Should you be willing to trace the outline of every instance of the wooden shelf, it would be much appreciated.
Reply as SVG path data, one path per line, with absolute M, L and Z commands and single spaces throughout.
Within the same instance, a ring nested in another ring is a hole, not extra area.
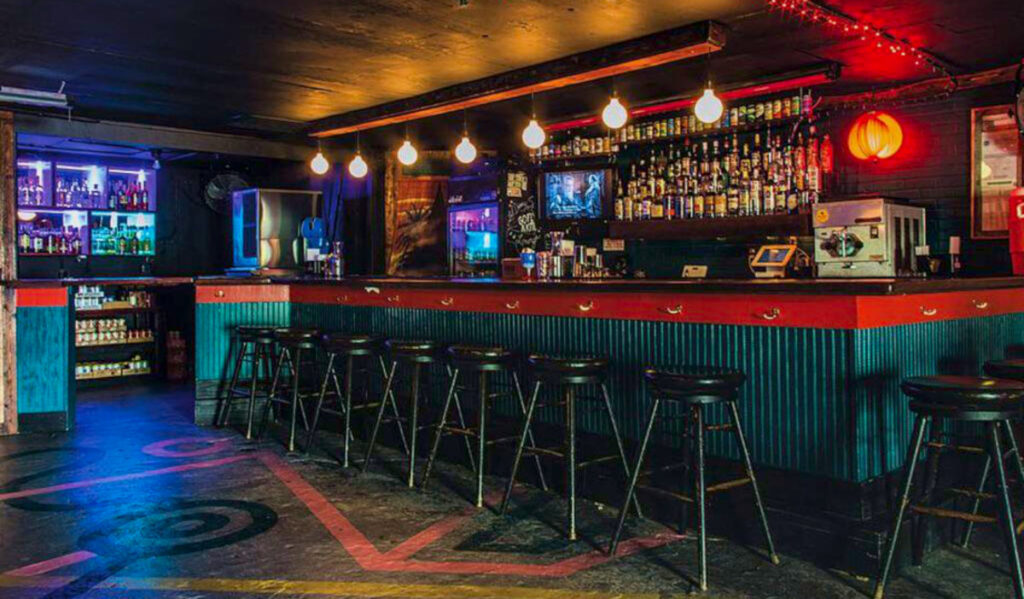
M 92 374 L 85 376 L 76 376 L 76 381 L 87 381 L 104 380 L 120 378 L 124 378 L 140 376 L 144 376 L 152 374 L 152 370 L 146 369 L 148 370 L 127 370 L 111 371 L 98 376 Z
M 104 309 L 82 310 L 76 310 L 76 318 L 100 318 L 108 316 L 112 316 L 129 314 L 150 313 L 158 311 L 155 307 L 137 307 L 133 308 Z
M 777 214 L 720 218 L 624 221 L 609 221 L 609 236 L 613 238 L 659 240 L 672 240 L 692 238 L 741 237 L 770 236 L 806 236 L 812 234 L 810 214 L 803 213 L 795 214 Z
M 150 345 L 155 343 L 155 338 L 152 338 L 144 340 L 128 341 L 108 343 L 102 343 L 75 345 L 76 349 L 103 348 L 124 347 L 142 345 Z

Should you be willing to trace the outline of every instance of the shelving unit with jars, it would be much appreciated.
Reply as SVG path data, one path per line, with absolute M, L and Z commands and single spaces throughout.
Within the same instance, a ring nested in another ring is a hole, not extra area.
M 75 379 L 80 382 L 130 377 L 141 377 L 159 373 L 163 332 L 163 316 L 151 291 L 124 287 L 79 286 L 75 291 L 74 302 L 76 311 L 75 330 Z
M 149 256 L 155 253 L 156 172 L 150 169 L 74 163 L 67 161 L 36 160 L 19 158 L 17 162 L 18 248 L 20 256 Z

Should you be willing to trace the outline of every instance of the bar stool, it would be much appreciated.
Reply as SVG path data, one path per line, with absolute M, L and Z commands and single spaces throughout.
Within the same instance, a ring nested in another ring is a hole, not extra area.
M 1024 360 L 1018 359 L 990 361 L 984 365 L 984 373 L 990 377 L 1024 382 Z M 973 494 L 971 514 L 978 514 L 991 470 L 992 461 L 990 455 L 982 449 L 986 457 L 979 483 Z M 1024 484 L 1024 464 L 1020 455 L 1018 442 L 1012 426 L 1005 429 L 1008 444 L 1016 466 L 1020 482 Z M 964 549 L 968 548 L 975 523 L 974 520 L 968 520 L 960 545 Z M 980 448 L 969 448 L 974 452 Z
M 576 402 L 579 390 L 587 386 L 596 386 L 600 389 L 605 409 L 618 450 L 618 458 L 621 462 L 626 478 L 630 478 L 630 470 L 606 385 L 608 358 L 594 356 L 564 357 L 530 355 L 527 360 L 531 375 L 535 381 L 530 401 L 527 407 L 510 476 L 501 506 L 501 513 L 506 514 L 513 492 L 520 463 L 527 443 L 532 421 L 542 386 L 546 384 L 555 386 L 561 393 L 562 398 L 557 404 L 565 407 L 565 433 L 563 451 L 544 448 L 531 448 L 531 453 L 563 459 L 566 463 L 568 511 L 567 516 L 569 525 L 568 538 L 572 541 L 577 540 L 576 521 L 576 477 L 578 469 L 616 459 L 615 455 L 591 459 L 578 464 L 576 451 L 577 427 Z M 639 514 L 640 510 L 639 502 L 634 502 Z
M 274 331 L 274 340 L 279 348 L 271 389 L 266 403 L 262 425 L 261 437 L 270 418 L 270 408 L 272 404 L 281 404 L 290 407 L 288 451 L 293 452 L 297 449 L 295 444 L 297 421 L 300 412 L 305 430 L 309 428 L 308 420 L 303 403 L 304 399 L 317 395 L 314 391 L 302 391 L 302 366 L 304 361 L 315 370 L 317 366 L 316 361 L 317 338 L 319 334 L 316 329 L 288 328 L 279 328 Z M 291 384 L 283 384 L 281 375 L 286 362 L 291 376 Z M 286 399 L 277 397 L 278 390 L 286 386 L 290 398 Z
M 384 337 L 372 335 L 347 333 L 332 333 L 323 335 L 320 339 L 320 344 L 327 357 L 327 365 L 324 374 L 306 443 L 307 454 L 313 445 L 321 414 L 327 413 L 344 419 L 343 466 L 347 468 L 350 462 L 351 417 L 353 410 L 366 410 L 378 407 L 378 403 L 368 402 L 353 406 L 353 391 L 357 360 L 369 361 L 369 365 L 361 372 L 368 374 L 379 365 L 380 381 L 387 379 L 387 368 L 383 359 L 384 347 Z M 336 362 L 340 358 L 345 361 L 344 391 L 339 383 Z M 337 401 L 337 408 L 325 405 L 329 386 L 332 382 L 334 390 L 333 396 Z M 399 416 L 393 393 L 389 393 L 385 398 L 392 408 L 396 422 Z M 399 422 L 398 433 L 403 446 L 408 453 L 404 431 Z
M 421 489 L 425 489 L 442 439 L 447 434 L 463 435 L 470 463 L 477 474 L 476 507 L 483 507 L 483 482 L 486 459 L 486 446 L 516 440 L 516 437 L 506 437 L 487 441 L 489 402 L 500 394 L 490 393 L 490 375 L 505 372 L 510 373 L 514 386 L 514 391 L 521 413 L 525 416 L 526 408 L 518 376 L 514 369 L 512 352 L 500 347 L 487 347 L 457 345 L 447 348 L 446 359 L 450 375 L 449 388 L 421 483 Z M 476 375 L 478 398 L 478 423 L 476 430 L 468 429 L 465 423 L 457 391 L 460 378 L 464 373 L 470 376 Z M 448 415 L 454 402 L 460 422 L 460 427 L 447 426 Z M 538 455 L 533 455 L 542 487 L 547 489 Z M 475 461 L 469 437 L 477 437 L 477 455 Z M 527 430 L 528 442 L 531 448 L 535 448 L 532 430 Z
M 220 401 L 219 410 L 215 418 L 214 426 L 221 427 L 227 425 L 234 400 L 248 398 L 246 438 L 252 439 L 252 416 L 259 384 L 268 382 L 272 376 L 273 348 L 273 327 L 251 326 L 237 326 L 234 330 L 233 346 L 237 349 L 232 370 L 232 374 L 224 396 Z M 239 388 L 241 374 L 244 366 L 248 366 L 249 375 L 247 381 L 241 381 L 243 388 Z
M 1012 421 L 1020 419 L 1024 387 L 1022 383 L 1008 380 L 957 376 L 930 376 L 905 379 L 901 386 L 903 393 L 911 398 L 909 407 L 916 415 L 915 425 L 908 453 L 902 490 L 874 594 L 875 599 L 882 599 L 907 507 L 919 516 L 933 516 L 990 522 L 1001 520 L 1010 563 L 1010 570 L 1017 599 L 1024 599 L 1024 585 L 1012 509 L 1004 464 L 1004 456 L 999 431 L 1003 429 L 1012 437 Z M 936 419 L 984 423 L 989 444 L 989 460 L 995 465 L 1000 491 L 998 497 L 1000 501 L 998 518 L 972 514 L 928 505 L 938 474 L 938 464 L 936 459 L 926 473 L 924 503 L 911 503 L 910 499 L 913 488 L 913 479 L 924 442 L 926 424 L 936 427 Z
M 391 393 L 398 366 L 401 364 L 410 367 L 410 386 L 408 444 L 408 473 L 407 484 L 409 488 L 413 488 L 415 483 L 415 465 L 419 419 L 420 386 L 424 367 L 428 367 L 437 361 L 439 348 L 434 342 L 422 340 L 388 340 L 386 344 L 391 362 L 385 384 L 385 389 L 380 403 L 362 467 L 362 472 L 366 472 L 371 461 L 373 451 L 387 404 L 383 399 Z
M 644 433 L 609 550 L 610 554 L 615 554 L 624 526 L 629 501 L 635 498 L 635 490 L 639 488 L 695 504 L 697 516 L 699 585 L 701 591 L 707 591 L 706 507 L 708 495 L 747 485 L 751 486 L 758 515 L 771 561 L 777 565 L 779 561 L 774 546 L 746 440 L 742 430 L 737 405 L 739 390 L 747 378 L 744 372 L 735 369 L 694 365 L 671 370 L 647 369 L 643 374 L 653 397 Z M 686 466 L 693 478 L 694 497 L 673 493 L 644 485 L 638 485 L 648 444 L 663 401 L 677 402 L 689 409 L 690 416 L 687 421 L 686 441 L 692 441 L 697 451 L 690 453 L 693 461 Z M 730 431 L 735 432 L 735 438 L 743 459 L 746 477 L 707 486 L 705 478 L 705 432 Z M 730 424 L 709 425 L 705 419 L 705 407 L 725 402 L 728 408 Z

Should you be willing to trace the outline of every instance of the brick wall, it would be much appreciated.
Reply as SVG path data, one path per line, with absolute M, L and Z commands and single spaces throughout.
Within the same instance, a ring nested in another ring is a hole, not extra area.
M 835 115 L 822 125 L 836 137 L 837 175 L 835 195 L 874 193 L 908 199 L 914 204 L 928 208 L 928 236 L 933 254 L 948 252 L 948 237 L 956 235 L 962 238 L 963 264 L 966 274 L 1002 275 L 1011 273 L 1006 240 L 971 240 L 970 108 L 1012 103 L 1012 85 L 989 87 L 956 94 L 944 100 L 884 109 L 900 121 L 905 137 L 904 146 L 895 157 L 876 163 L 857 160 L 847 151 L 846 140 L 851 121 L 864 111 L 853 111 Z

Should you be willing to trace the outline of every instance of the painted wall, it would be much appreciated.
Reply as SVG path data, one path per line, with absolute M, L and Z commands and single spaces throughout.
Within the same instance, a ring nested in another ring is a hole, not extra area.
M 33 430 L 31 415 L 49 415 L 45 422 L 40 421 L 41 428 L 51 430 L 61 422 L 69 428 L 73 424 L 74 382 L 72 315 L 69 309 L 69 291 L 64 288 L 51 289 L 18 289 L 16 295 L 16 339 L 18 411 L 21 431 Z

